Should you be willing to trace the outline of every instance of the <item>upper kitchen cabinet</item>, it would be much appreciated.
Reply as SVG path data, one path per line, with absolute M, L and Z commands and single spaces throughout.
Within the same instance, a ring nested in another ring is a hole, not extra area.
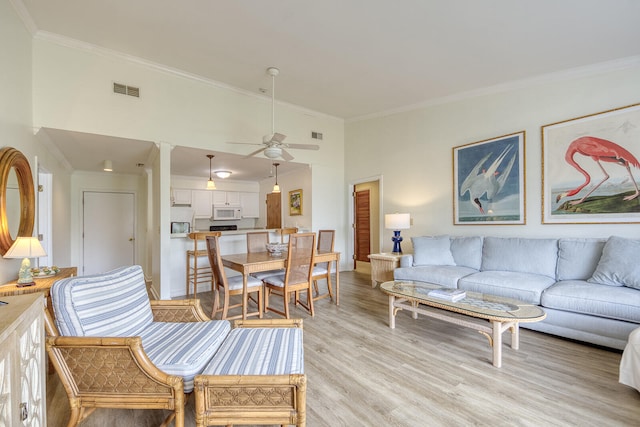
M 192 207 L 194 211 L 195 218 L 210 218 L 212 215 L 212 207 L 213 191 L 209 190 L 191 190 L 192 198 Z
M 259 218 L 259 193 L 255 192 L 240 192 L 240 202 L 242 209 L 242 218 Z
M 240 206 L 241 204 L 240 196 L 240 192 L 225 191 L 213 191 L 212 205 L 217 206 Z
M 192 205 L 192 191 L 189 189 L 172 189 L 171 196 L 172 205 L 174 206 L 179 205 L 177 206 L 184 205 Z

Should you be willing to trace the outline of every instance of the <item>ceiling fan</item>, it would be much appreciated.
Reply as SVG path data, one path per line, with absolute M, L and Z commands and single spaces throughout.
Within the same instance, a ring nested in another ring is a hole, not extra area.
M 274 159 L 281 158 L 286 161 L 291 161 L 294 157 L 284 149 L 286 148 L 314 150 L 319 150 L 319 146 L 314 144 L 289 144 L 283 142 L 286 137 L 284 134 L 275 132 L 275 78 L 279 73 L 279 69 L 274 67 L 267 68 L 267 74 L 271 76 L 272 80 L 271 102 L 272 106 L 272 123 L 271 134 L 264 135 L 262 143 L 254 143 L 228 142 L 232 144 L 259 145 L 263 147 L 245 156 L 245 158 L 252 157 L 264 151 L 265 158 Z

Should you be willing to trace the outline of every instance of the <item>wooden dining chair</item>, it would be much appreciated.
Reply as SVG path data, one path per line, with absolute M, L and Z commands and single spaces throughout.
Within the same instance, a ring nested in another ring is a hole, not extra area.
M 312 279 L 315 296 L 314 300 L 322 299 L 328 296 L 333 300 L 333 296 L 331 278 L 331 262 L 324 262 L 322 263 L 318 263 L 313 267 L 312 274 Z M 318 230 L 317 248 L 318 252 L 334 252 L 335 230 Z M 318 281 L 323 279 L 327 280 L 328 293 L 319 294 Z
M 312 276 L 312 271 L 316 237 L 315 233 L 297 233 L 289 235 L 288 254 L 286 264 L 285 273 L 267 277 L 263 279 L 265 286 L 265 312 L 271 311 L 290 319 L 289 310 L 289 299 L 293 294 L 296 305 L 300 304 L 304 308 L 314 317 L 312 289 L 311 290 Z M 283 297 L 283 311 L 274 308 L 269 305 L 269 299 L 272 293 Z M 299 300 L 299 294 L 306 291 L 307 297 L 306 304 Z
M 250 232 L 246 233 L 247 245 L 247 253 L 267 252 L 266 246 L 269 241 L 269 232 L 265 231 L 264 232 L 260 231 L 261 232 Z M 284 273 L 286 271 L 283 269 L 277 269 L 275 270 L 271 270 L 252 273 L 251 272 L 251 276 L 261 280 L 266 277 Z
M 288 235 L 294 234 L 298 232 L 298 228 L 296 227 L 291 227 L 289 228 L 281 228 L 276 230 L 276 234 L 277 232 L 280 236 L 280 239 L 281 243 L 285 243 L 285 236 L 290 236 Z
M 229 316 L 228 311 L 235 308 L 242 307 L 244 302 L 243 289 L 243 276 L 239 276 L 227 277 L 222 262 L 218 236 L 211 236 L 206 238 L 207 251 L 215 280 L 215 285 L 213 306 L 211 318 L 215 319 L 218 312 L 222 312 L 222 319 L 234 319 L 243 318 L 242 313 L 234 316 Z M 255 312 L 248 312 L 246 316 L 258 316 L 262 319 L 263 313 L 262 305 L 263 285 L 261 280 L 249 276 L 247 279 L 247 290 L 248 296 L 253 293 L 257 294 L 255 300 L 259 309 Z M 229 297 L 241 295 L 241 302 L 236 304 L 231 305 Z M 220 293 L 223 292 L 223 304 L 220 308 Z M 248 304 L 249 298 L 246 299 Z
M 191 286 L 193 286 L 193 291 L 194 299 L 197 295 L 197 291 L 199 283 L 210 283 L 212 293 L 215 287 L 211 266 L 204 263 L 198 263 L 202 258 L 207 259 L 207 249 L 199 249 L 199 243 L 203 242 L 208 236 L 219 236 L 222 234 L 219 232 L 193 232 L 188 234 L 188 237 L 194 241 L 194 250 L 186 250 L 186 296 L 189 298 Z

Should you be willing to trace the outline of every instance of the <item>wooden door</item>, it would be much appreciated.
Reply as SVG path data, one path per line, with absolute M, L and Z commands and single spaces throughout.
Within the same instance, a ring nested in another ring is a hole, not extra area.
M 83 196 L 83 262 L 79 274 L 86 275 L 104 272 L 122 266 L 134 265 L 135 261 L 135 206 L 133 193 L 104 192 L 84 191 Z
M 370 223 L 370 192 L 367 188 L 367 190 L 356 191 L 354 194 L 354 211 L 355 215 L 354 222 L 355 227 L 354 246 L 355 253 L 354 256 L 354 269 L 356 261 L 369 262 L 368 256 L 370 253 L 370 232 L 371 228 Z
M 281 207 L 281 193 L 268 193 L 266 198 L 267 210 L 267 218 L 266 229 L 275 229 L 282 228 Z

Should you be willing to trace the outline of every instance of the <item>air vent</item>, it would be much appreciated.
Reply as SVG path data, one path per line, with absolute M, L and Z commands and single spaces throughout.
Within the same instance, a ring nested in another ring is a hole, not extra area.
M 323 134 L 319 132 L 316 132 L 312 131 L 311 134 L 312 139 L 322 140 L 323 138 Z
M 114 93 L 132 96 L 135 97 L 139 97 L 140 95 L 140 89 L 136 87 L 129 86 L 122 84 L 113 82 L 113 89 Z

